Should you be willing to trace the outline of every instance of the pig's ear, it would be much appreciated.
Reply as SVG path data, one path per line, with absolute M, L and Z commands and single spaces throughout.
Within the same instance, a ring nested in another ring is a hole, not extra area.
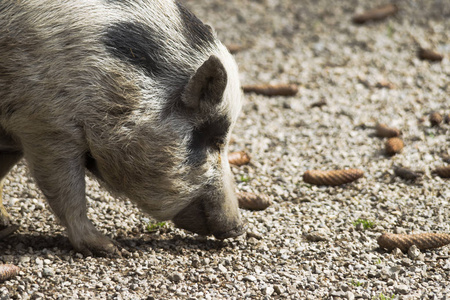
M 217 105 L 221 102 L 227 83 L 227 74 L 225 69 L 218 57 L 212 55 L 199 67 L 194 75 L 190 79 L 184 91 L 182 98 L 182 100 L 186 106 L 193 109 L 206 108 Z

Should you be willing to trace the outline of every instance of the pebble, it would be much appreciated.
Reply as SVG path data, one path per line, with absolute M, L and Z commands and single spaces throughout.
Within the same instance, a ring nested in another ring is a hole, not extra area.
M 244 276 L 243 279 L 244 281 L 248 281 L 253 282 L 257 280 L 255 276 L 251 275 L 246 275 L 248 276 Z
M 184 275 L 180 273 L 175 273 L 169 276 L 170 280 L 172 280 L 174 282 L 179 282 L 184 280 Z
M 30 256 L 21 256 L 19 259 L 19 263 L 24 264 L 29 263 L 31 260 Z
M 47 277 L 53 276 L 54 274 L 54 273 L 53 269 L 46 267 L 45 267 L 42 272 L 43 275 Z
M 346 295 L 346 299 L 350 300 L 354 300 L 355 298 L 355 294 L 350 291 L 347 291 Z
M 408 285 L 402 284 L 398 284 L 400 285 L 394 286 L 395 293 L 401 294 L 404 295 L 408 294 L 410 291 L 410 287 Z
M 404 256 L 403 252 L 399 248 L 395 248 L 391 253 L 393 257 L 398 258 L 400 258 Z
M 228 271 L 226 267 L 224 267 L 221 263 L 220 265 L 219 263 L 218 268 L 222 273 L 227 273 Z
M 408 256 L 413 260 L 424 260 L 424 256 L 421 252 L 419 248 L 415 245 L 412 245 L 408 250 Z
M 273 288 L 275 293 L 277 293 L 279 295 L 283 294 L 285 292 L 285 288 L 283 286 L 279 285 L 274 285 Z
M 274 294 L 274 288 L 272 286 L 268 286 L 264 288 L 264 295 L 266 296 L 270 296 L 268 297 L 272 296 L 273 292 Z
M 41 258 L 37 258 L 35 259 L 36 265 L 41 266 L 44 264 L 43 260 Z
M 328 241 L 329 239 L 329 237 L 322 231 L 313 231 L 315 232 L 311 232 L 305 235 L 305 237 L 308 241 L 313 242 Z

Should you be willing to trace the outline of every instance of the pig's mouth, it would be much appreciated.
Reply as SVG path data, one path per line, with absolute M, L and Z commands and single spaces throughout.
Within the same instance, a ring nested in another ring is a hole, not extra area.
M 214 223 L 219 221 L 209 218 L 204 208 L 203 201 L 198 199 L 178 213 L 172 220 L 177 227 L 205 236 L 212 234 L 215 238 L 223 240 L 223 239 L 236 237 L 243 234 L 246 229 L 246 224 L 244 224 L 239 219 L 239 224 L 235 221 L 227 222 L 225 219 L 220 222 L 223 224 Z M 222 230 L 217 230 L 217 228 L 224 229 Z
M 245 223 L 236 227 L 231 230 L 225 231 L 226 232 L 221 232 L 213 233 L 214 237 L 221 240 L 228 238 L 233 238 L 241 235 L 245 232 L 247 228 L 247 224 Z

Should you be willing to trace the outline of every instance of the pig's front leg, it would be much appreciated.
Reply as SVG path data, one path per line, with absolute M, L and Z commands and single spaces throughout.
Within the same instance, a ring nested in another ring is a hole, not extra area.
M 85 160 L 84 153 L 77 151 L 77 144 L 58 143 L 49 148 L 48 145 L 37 150 L 35 144 L 32 151 L 25 151 L 25 156 L 38 185 L 44 194 L 51 208 L 63 225 L 67 228 L 68 236 L 75 249 L 86 255 L 91 255 L 93 254 L 110 256 L 119 253 L 116 247 L 110 239 L 98 232 L 87 216 L 85 189 Z
M 4 151 L 0 151 L 0 229 L 8 226 L 10 223 L 9 215 L 3 205 L 3 183 L 6 176 L 12 167 L 21 159 L 23 155 L 20 151 L 14 152 Z M 1 149 L 1 143 L 0 146 Z

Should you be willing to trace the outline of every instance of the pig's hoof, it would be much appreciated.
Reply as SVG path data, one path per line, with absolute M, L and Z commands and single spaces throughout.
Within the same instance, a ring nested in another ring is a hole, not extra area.
M 6 227 L 1 227 L 0 225 L 0 240 L 7 237 L 8 236 L 14 233 L 19 227 L 18 225 L 13 225 Z
M 86 256 L 114 257 L 121 256 L 121 254 L 117 247 L 112 240 L 107 237 L 102 235 L 95 231 L 85 235 L 69 235 L 69 239 L 76 250 Z M 80 237 L 85 237 L 82 239 L 78 238 Z
M 115 245 L 110 241 L 109 243 L 92 245 L 90 247 L 86 247 L 80 248 L 77 250 L 85 256 L 89 256 L 106 257 L 110 258 L 117 257 L 122 257 L 122 255 L 117 246 Z
M 1 206 L 0 208 L 0 229 L 2 229 L 8 227 L 11 223 L 9 216 L 2 208 Z

